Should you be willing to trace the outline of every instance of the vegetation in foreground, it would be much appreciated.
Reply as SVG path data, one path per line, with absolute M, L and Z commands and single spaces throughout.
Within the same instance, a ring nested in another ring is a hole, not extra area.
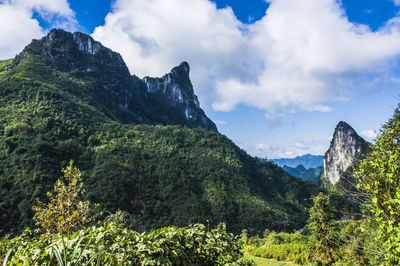
M 335 221 L 334 214 L 330 201 L 330 195 L 321 194 L 314 198 L 314 206 L 310 211 L 310 217 L 309 222 L 306 227 L 302 232 L 298 231 L 294 233 L 276 232 L 267 230 L 263 238 L 256 237 L 250 237 L 246 243 L 244 251 L 251 255 L 265 258 L 274 259 L 281 261 L 288 261 L 299 264 L 340 265 L 378 265 L 384 262 L 382 254 L 382 243 L 377 236 L 377 231 L 376 223 L 367 218 L 359 220 L 345 220 Z
M 125 265 L 185 265 L 189 264 L 200 265 L 218 265 L 239 262 L 242 257 L 241 246 L 238 238 L 227 232 L 223 224 L 214 229 L 208 229 L 205 225 L 197 224 L 183 228 L 173 227 L 162 228 L 146 234 L 137 232 L 112 223 L 104 226 L 95 226 L 86 228 L 69 235 L 56 234 L 53 238 L 42 238 L 29 229 L 17 237 L 10 240 L 5 239 L 0 242 L 0 256 L 5 265 Z
M 291 266 L 298 265 L 292 262 L 289 262 L 279 261 L 272 259 L 268 259 L 256 256 L 251 255 L 248 253 L 244 253 L 244 259 L 248 261 L 252 261 L 255 265 L 260 266 L 274 266 L 293 265 Z
M 83 191 L 79 170 L 72 163 L 63 171 L 66 184 L 58 179 L 54 189 L 54 193 L 48 193 L 50 202 L 46 205 L 38 201 L 38 206 L 34 207 L 36 224 L 40 227 L 34 230 L 27 229 L 21 234 L 11 239 L 3 238 L 0 242 L 0 257 L 3 265 L 120 265 L 216 265 L 234 263 L 243 265 L 247 263 L 242 260 L 241 243 L 239 237 L 227 232 L 224 224 L 218 225 L 215 229 L 211 229 L 201 224 L 196 224 L 181 228 L 171 226 L 146 233 L 139 233 L 126 227 L 128 215 L 123 212 L 118 212 L 99 224 L 90 226 L 95 217 L 90 215 L 90 203 L 79 200 Z

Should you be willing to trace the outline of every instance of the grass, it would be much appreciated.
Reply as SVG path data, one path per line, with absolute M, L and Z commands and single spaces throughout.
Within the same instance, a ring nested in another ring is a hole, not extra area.
M 245 253 L 244 256 L 246 259 L 250 259 L 253 260 L 256 265 L 261 266 L 273 266 L 292 265 L 299 265 L 291 262 L 284 262 L 271 259 L 269 259 L 253 256 L 247 253 Z

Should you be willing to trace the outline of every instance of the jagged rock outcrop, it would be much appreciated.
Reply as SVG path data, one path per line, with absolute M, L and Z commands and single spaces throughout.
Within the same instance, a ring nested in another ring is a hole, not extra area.
M 369 144 L 364 139 L 360 137 L 352 127 L 345 122 L 341 121 L 336 127 L 329 148 L 324 156 L 324 174 L 325 182 L 327 181 L 334 185 L 341 183 L 351 182 L 352 170 L 353 165 L 365 154 L 369 152 Z M 343 184 L 346 186 L 349 184 Z
M 57 29 L 53 29 L 43 38 L 39 40 L 33 40 L 14 61 L 13 68 L 17 67 L 20 62 L 24 61 L 26 56 L 33 55 L 38 55 L 44 58 L 50 66 L 64 73 L 73 79 L 83 80 L 89 85 L 90 91 L 86 91 L 98 106 L 109 117 L 124 123 L 135 123 L 173 125 L 182 125 L 190 127 L 202 127 L 209 130 L 217 131 L 216 125 L 209 119 L 201 108 L 189 77 L 190 66 L 186 61 L 172 69 L 170 73 L 160 78 L 152 78 L 148 77 L 141 79 L 131 74 L 119 53 L 114 52 L 110 49 L 105 47 L 90 36 L 79 32 L 72 33 Z
M 145 77 L 143 80 L 146 84 L 147 92 L 155 98 L 161 99 L 160 103 L 164 103 L 163 99 L 169 104 L 180 110 L 185 116 L 188 122 L 194 125 L 198 124 L 207 129 L 216 131 L 216 126 L 204 113 L 204 111 L 200 108 L 200 104 L 198 99 L 194 92 L 192 84 L 189 77 L 190 65 L 186 62 L 182 62 L 180 65 L 172 69 L 171 72 L 160 78 Z

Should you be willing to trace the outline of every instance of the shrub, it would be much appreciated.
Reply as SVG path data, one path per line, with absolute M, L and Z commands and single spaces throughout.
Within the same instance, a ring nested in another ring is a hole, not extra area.
M 340 245 L 339 241 L 338 228 L 337 223 L 334 219 L 334 212 L 332 207 L 330 204 L 330 197 L 321 193 L 319 195 L 313 198 L 314 205 L 310 210 L 310 218 L 307 226 L 309 229 L 311 234 L 310 239 L 310 251 L 309 255 L 311 260 L 324 264 L 329 263 L 334 263 L 337 259 L 336 252 Z
M 261 247 L 251 246 L 246 247 L 246 251 L 251 255 L 266 258 L 287 261 L 291 261 L 296 263 L 305 264 L 307 261 L 307 254 L 308 248 L 307 244 L 303 243 L 286 243 L 284 244 L 267 244 Z
M 368 209 L 373 215 L 373 217 L 379 226 L 379 236 L 386 248 L 386 259 L 388 263 L 394 265 L 400 263 L 400 188 L 399 184 L 400 182 L 400 104 L 391 119 L 384 125 L 380 135 L 367 158 L 361 161 L 356 176 L 359 181 L 359 188 L 368 195 L 369 200 Z
M 12 239 L 3 239 L 0 243 L 0 257 L 5 258 L 7 253 L 11 251 L 10 255 L 6 261 L 12 265 L 26 264 L 39 265 L 69 265 L 140 265 L 184 265 L 188 264 L 197 265 L 217 265 L 235 263 L 241 259 L 242 255 L 239 238 L 227 232 L 224 224 L 220 224 L 214 229 L 209 229 L 200 223 L 183 228 L 173 227 L 165 227 L 146 234 L 124 228 L 118 227 L 112 223 L 105 226 L 88 228 L 77 231 L 72 235 L 65 235 L 57 234 L 54 239 L 35 237 L 30 230 Z M 243 262 L 244 265 L 250 262 Z
M 44 237 L 51 237 L 55 234 L 67 234 L 83 228 L 85 224 L 93 221 L 96 216 L 90 216 L 91 207 L 89 202 L 81 200 L 83 191 L 80 171 L 74 165 L 72 160 L 66 169 L 62 169 L 67 185 L 58 179 L 54 188 L 54 194 L 48 192 L 49 202 L 47 205 L 43 204 L 38 198 L 37 201 L 38 205 L 33 207 L 35 213 L 34 220 L 36 221 L 36 225 L 42 228 Z

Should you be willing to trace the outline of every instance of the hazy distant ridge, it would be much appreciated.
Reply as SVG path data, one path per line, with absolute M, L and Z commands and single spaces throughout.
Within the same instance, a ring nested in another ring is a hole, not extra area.
M 323 166 L 323 156 L 321 155 L 315 155 L 308 154 L 300 156 L 294 158 L 290 158 L 270 159 L 279 166 L 282 167 L 286 165 L 287 166 L 295 168 L 299 165 L 303 165 L 306 169 L 312 168 L 316 168 L 320 166 Z

